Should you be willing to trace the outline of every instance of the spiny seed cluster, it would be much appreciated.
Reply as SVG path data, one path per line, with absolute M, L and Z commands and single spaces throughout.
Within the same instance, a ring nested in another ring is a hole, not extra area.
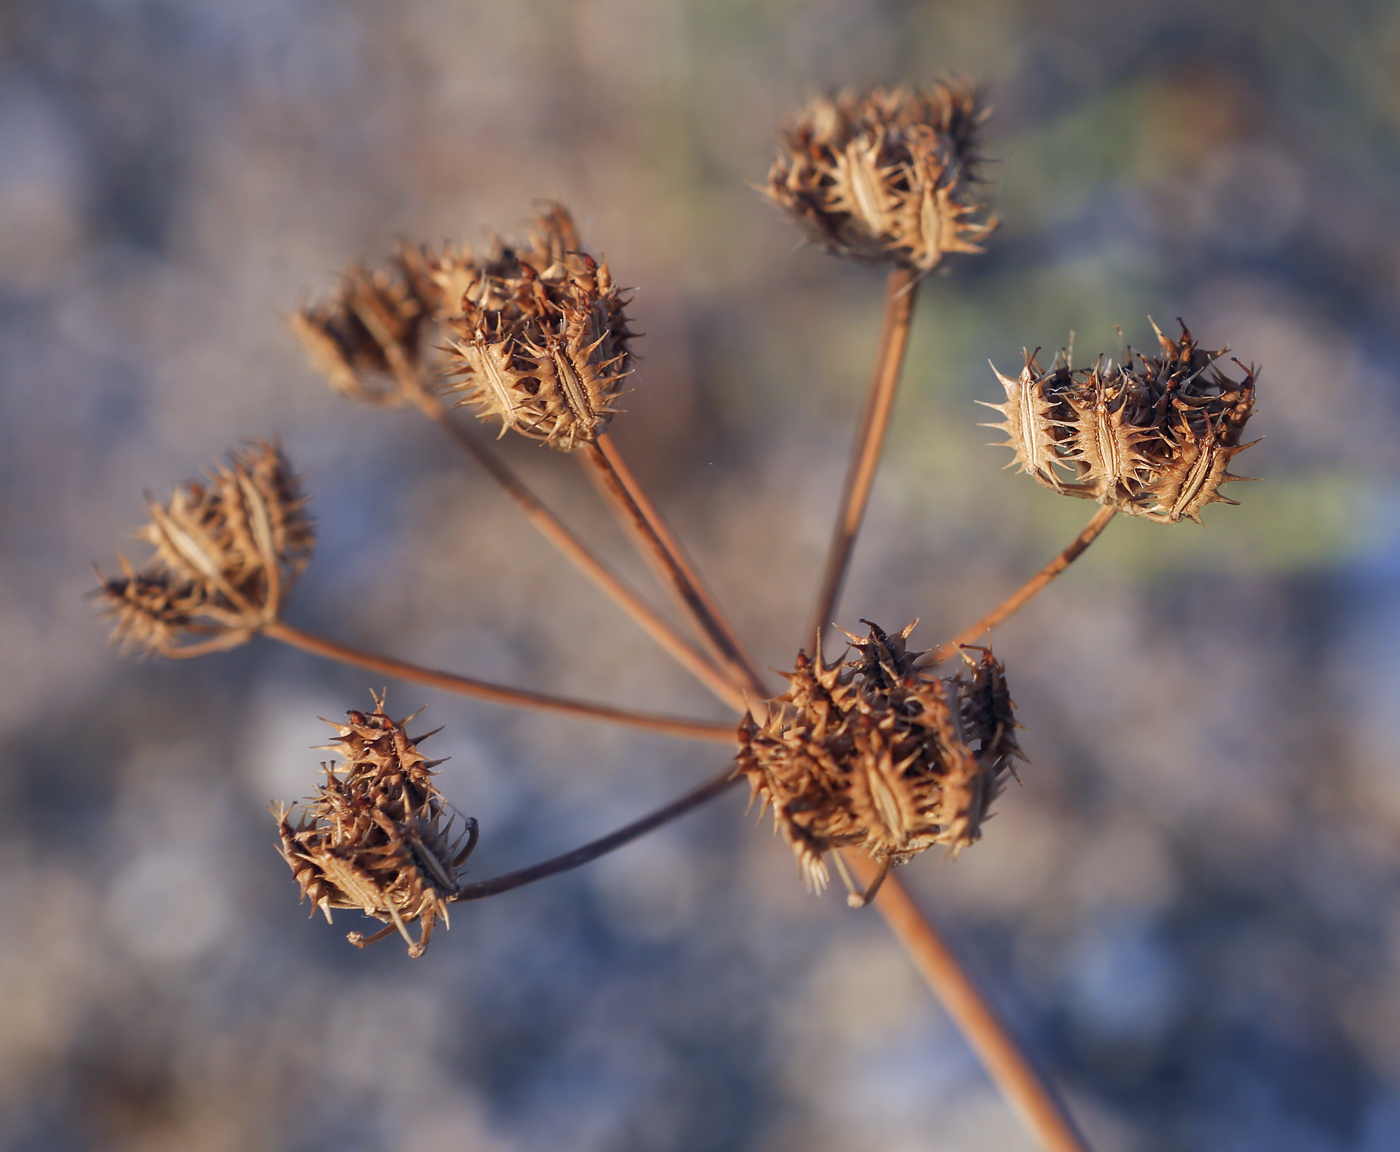
M 499 419 L 503 428 L 566 450 L 595 439 L 615 411 L 614 402 L 629 371 L 631 333 L 625 311 L 627 300 L 612 280 L 607 265 L 580 251 L 573 223 L 563 207 L 556 205 L 538 219 L 528 247 L 499 247 L 489 258 L 475 263 L 461 298 L 461 316 L 448 322 L 458 379 L 453 386 L 481 417 Z
M 466 817 L 460 838 L 452 840 L 453 815 L 443 819 L 448 806 L 432 780 L 432 768 L 441 761 L 427 759 L 416 746 L 429 736 L 408 737 L 404 726 L 414 718 L 393 721 L 378 700 L 374 713 L 349 711 L 347 724 L 333 725 L 339 738 L 326 748 L 343 758 L 341 766 L 323 765 L 328 780 L 305 802 L 294 825 L 285 806 L 276 807 L 283 856 L 299 882 L 301 895 L 332 920 L 332 909 L 355 909 L 386 923 L 387 927 L 367 938 L 354 931 L 347 939 L 360 948 L 398 931 L 407 943 L 410 957 L 423 956 L 438 918 L 448 923 L 448 902 L 458 890 L 458 872 L 478 842 L 477 821 Z M 420 922 L 419 940 L 415 941 L 406 926 Z
M 386 268 L 371 272 L 358 264 L 345 271 L 339 290 L 327 301 L 302 308 L 288 317 L 288 323 L 332 388 L 349 398 L 377 406 L 398 406 L 409 401 L 403 380 L 417 371 L 420 362 L 423 331 L 431 316 L 406 259 L 414 253 L 406 249 Z
M 371 272 L 356 264 L 345 272 L 338 291 L 322 303 L 302 307 L 287 321 L 333 389 L 351 398 L 380 407 L 419 403 L 440 387 L 456 393 L 483 418 L 500 419 L 502 435 L 509 429 L 566 450 L 593 439 L 605 428 L 629 368 L 631 333 L 625 311 L 627 298 L 612 282 L 608 267 L 581 251 L 572 217 L 562 205 L 552 203 L 537 217 L 527 242 L 510 247 L 497 239 L 481 254 L 467 248 L 403 245 L 384 267 Z M 449 371 L 456 378 L 444 384 L 424 355 L 432 323 L 446 324 L 450 336 Z
M 1244 372 L 1242 380 L 1232 380 L 1217 365 L 1226 350 L 1202 351 L 1182 322 L 1180 338 L 1174 342 L 1155 328 L 1162 354 L 1155 357 L 1130 353 L 1124 365 L 1101 359 L 1091 368 L 1076 371 L 1060 361 L 1047 373 L 1031 354 L 1017 379 L 997 374 L 1007 394 L 1005 404 L 984 404 L 1002 414 L 1004 422 L 988 426 L 1004 430 L 1009 438 L 1000 445 L 1014 449 L 1014 465 L 1056 492 L 1097 501 L 1127 514 L 1170 523 L 1187 518 L 1200 522 L 1200 510 L 1210 502 L 1238 503 L 1218 493 L 1222 483 L 1242 479 L 1226 471 L 1232 458 L 1251 444 L 1239 442 L 1254 405 L 1255 371 L 1234 361 Z
M 230 454 L 228 465 L 176 489 L 168 504 L 148 503 L 151 520 L 136 535 L 155 549 L 146 567 L 137 572 L 124 555 L 119 556 L 120 576 L 103 579 L 96 594 L 114 623 L 112 638 L 126 650 L 139 649 L 184 658 L 238 645 L 279 616 L 285 598 L 311 557 L 315 534 L 296 475 L 277 444 L 258 441 Z
M 978 133 L 985 114 L 971 85 L 953 82 L 921 90 L 876 88 L 864 93 L 848 91 L 814 100 L 785 130 L 764 191 L 770 200 L 795 220 L 812 239 L 836 253 L 868 261 L 898 263 L 924 273 L 934 268 L 951 252 L 976 253 L 997 222 L 975 220 L 985 207 L 977 191 Z
M 957 677 L 942 679 L 924 674 L 914 663 L 922 653 L 906 650 L 913 624 L 893 636 L 865 620 L 871 631 L 866 639 L 851 638 L 856 658 L 829 666 L 800 652 L 787 691 L 773 702 L 764 724 L 746 717 L 739 730 L 740 747 L 736 771 L 747 777 L 755 796 L 773 807 L 775 825 L 794 851 L 809 887 L 820 892 L 830 879 L 824 853 L 842 847 L 861 847 L 880 861 L 901 864 L 934 844 L 946 844 L 954 854 L 974 841 L 1014 759 L 1023 758 L 1015 737 L 1016 721 L 1002 666 L 986 651 Z
M 431 324 L 460 314 L 462 296 L 479 276 L 476 260 L 470 248 L 436 250 L 424 245 L 403 244 L 384 267 L 371 271 L 357 263 L 343 273 L 339 289 L 324 301 L 303 307 L 287 317 L 288 325 L 306 349 L 316 367 L 336 391 L 356 401 L 390 408 L 414 402 L 421 390 L 432 388 L 425 376 L 425 346 Z

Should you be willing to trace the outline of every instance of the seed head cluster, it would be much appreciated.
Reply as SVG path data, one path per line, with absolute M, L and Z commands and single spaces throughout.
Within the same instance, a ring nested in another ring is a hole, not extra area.
M 358 264 L 345 271 L 339 290 L 328 300 L 302 308 L 288 316 L 288 324 L 334 390 L 351 399 L 376 406 L 394 407 L 411 400 L 403 381 L 418 370 L 425 326 L 431 316 L 408 260 L 418 253 L 406 249 L 387 268 L 370 271 Z
M 136 571 L 124 555 L 119 556 L 120 575 L 103 580 L 96 594 L 106 615 L 114 621 L 112 639 L 123 647 L 175 657 L 195 656 L 243 643 L 280 615 L 285 598 L 310 559 L 314 544 L 313 526 L 295 474 L 279 446 L 260 440 L 230 454 L 228 465 L 177 488 L 166 505 L 149 501 L 150 522 L 135 535 L 155 549 L 145 568 Z
M 881 861 L 900 864 L 935 844 L 946 844 L 954 854 L 980 837 L 981 826 L 1015 759 L 1023 758 L 1015 737 L 1016 721 L 1002 666 L 986 650 L 957 677 L 942 679 L 925 674 L 914 664 L 921 654 L 905 646 L 914 624 L 893 635 L 864 620 L 870 630 L 867 639 L 850 638 L 856 658 L 827 665 L 800 652 L 786 692 L 772 703 L 764 724 L 747 717 L 740 726 L 738 767 L 763 805 L 773 807 L 775 825 L 795 853 L 809 887 L 820 892 L 830 879 L 824 855 L 834 849 L 859 846 Z
M 608 267 L 581 250 L 574 222 L 564 206 L 550 203 L 537 217 L 526 242 L 508 246 L 497 237 L 485 251 L 404 244 L 383 269 L 349 268 L 331 299 L 293 312 L 287 321 L 333 389 L 353 399 L 382 407 L 418 403 L 431 391 L 449 391 L 483 419 L 500 420 L 502 436 L 508 429 L 565 450 L 596 438 L 615 411 L 614 403 L 629 372 L 631 338 L 624 293 L 612 281 Z M 427 332 L 434 321 L 445 324 L 449 338 L 446 382 L 426 363 Z
M 287 317 L 288 325 L 306 349 L 314 365 L 337 392 L 359 402 L 382 407 L 395 407 L 415 402 L 419 390 L 432 388 L 425 355 L 431 324 L 460 314 L 462 296 L 479 275 L 477 259 L 469 248 L 440 248 L 404 243 L 383 267 L 371 271 L 358 263 L 344 271 L 337 291 L 323 301 L 302 307 Z
M 341 755 L 341 766 L 323 765 L 327 780 L 295 815 L 280 805 L 273 810 L 279 825 L 282 853 L 300 885 L 302 894 L 331 921 L 333 909 L 356 909 L 388 925 L 368 939 L 357 932 L 348 935 L 350 942 L 360 948 L 398 931 L 407 943 L 410 957 L 423 956 L 438 918 L 448 923 L 448 902 L 458 890 L 458 872 L 478 841 L 477 821 L 466 817 L 460 837 L 452 839 L 453 814 L 444 819 L 448 805 L 433 782 L 432 768 L 441 761 L 427 759 L 416 746 L 429 736 L 409 737 L 404 728 L 414 717 L 396 721 L 386 715 L 381 699 L 372 713 L 349 711 L 345 725 L 333 725 L 339 738 L 326 748 Z M 419 938 L 415 942 L 407 927 L 419 921 Z
M 502 436 L 508 429 L 565 450 L 595 439 L 615 411 L 614 402 L 629 371 L 631 338 L 625 308 L 628 300 L 612 280 L 607 265 L 580 251 L 573 223 L 566 210 L 556 204 L 538 219 L 528 246 L 500 247 L 473 266 L 460 300 L 462 315 L 448 322 L 456 380 L 451 387 L 483 418 L 500 420 Z
M 984 208 L 976 176 L 978 133 L 986 114 L 972 85 L 951 82 L 916 91 L 902 86 L 818 97 L 785 130 L 765 190 L 767 197 L 799 224 L 809 237 L 835 253 L 867 261 L 900 264 L 923 273 L 934 269 L 949 252 L 980 253 L 980 242 L 995 228 L 996 220 L 977 221 Z
M 1155 328 L 1161 351 L 1157 357 L 1130 353 L 1123 365 L 1101 359 L 1091 368 L 1073 371 L 1064 361 L 1045 372 L 1032 354 L 1017 379 L 997 374 L 1007 394 L 1005 404 L 986 404 L 1005 418 L 992 426 L 1008 433 L 1002 445 L 1015 451 L 1012 464 L 1055 492 L 1097 501 L 1125 513 L 1169 524 L 1188 518 L 1200 523 L 1200 510 L 1210 502 L 1238 503 L 1218 493 L 1222 483 L 1243 479 L 1227 472 L 1231 459 L 1253 443 L 1240 443 L 1255 400 L 1255 371 L 1233 361 L 1245 373 L 1240 381 L 1228 377 L 1218 365 L 1226 350 L 1203 351 L 1182 322 L 1179 339 L 1172 340 Z
M 333 388 L 354 400 L 383 407 L 415 405 L 462 440 L 445 398 L 508 431 L 568 452 L 596 441 L 612 417 L 632 360 L 627 294 L 613 282 L 608 266 L 582 250 L 573 219 L 561 204 L 548 204 L 520 244 L 494 239 L 482 249 L 405 244 L 380 268 L 352 265 L 331 297 L 292 314 L 287 321 Z M 809 887 L 820 892 L 829 882 L 828 852 L 855 848 L 892 867 L 939 843 L 953 856 L 975 841 L 1021 751 L 1004 668 L 987 649 L 964 646 L 961 671 L 945 678 L 923 670 L 907 643 L 914 624 L 892 635 L 865 620 L 870 630 L 833 664 L 799 651 L 786 691 L 740 724 L 732 782 L 743 776 L 791 848 Z M 1000 375 L 1006 402 L 993 404 L 1017 466 L 1047 488 L 1160 522 L 1195 521 L 1227 481 L 1255 400 L 1255 369 L 1236 379 L 1220 367 L 1225 351 L 1203 351 L 1183 323 L 1175 341 L 1157 331 L 1159 352 L 1073 370 L 1066 354 L 1045 371 L 1032 353 L 1016 379 Z M 979 137 L 986 112 L 972 86 L 956 81 L 922 89 L 878 88 L 817 98 L 786 129 L 763 192 L 815 240 L 840 256 L 895 265 L 890 301 L 954 253 L 975 253 L 996 226 L 978 190 Z M 411 957 L 421 957 L 450 905 L 576 865 L 656 823 L 651 817 L 581 850 L 483 885 L 463 886 L 458 878 L 479 837 L 476 819 L 458 818 L 433 782 L 435 765 L 406 731 L 377 698 L 372 712 L 351 711 L 329 746 L 341 762 L 322 765 L 326 781 L 296 809 L 275 805 L 282 855 L 314 911 L 356 910 L 386 925 L 372 935 L 348 934 L 358 948 L 399 932 Z M 96 593 L 122 647 L 182 658 L 228 648 L 263 632 L 370 667 L 409 667 L 297 632 L 279 621 L 288 594 L 311 558 L 315 534 L 298 481 L 279 445 L 250 442 L 204 479 L 182 485 L 137 534 L 154 552 L 139 571 L 125 559 Z M 689 580 L 674 579 L 694 620 L 722 635 L 722 621 Z M 712 791 L 708 785 L 654 817 L 667 820 Z M 514 494 L 524 491 L 502 466 L 487 467 Z M 648 521 L 658 552 L 673 548 Z

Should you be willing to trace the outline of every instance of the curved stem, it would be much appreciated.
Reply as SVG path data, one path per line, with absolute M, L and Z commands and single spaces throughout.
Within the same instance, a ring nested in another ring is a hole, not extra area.
M 972 1048 L 1001 1093 L 1046 1152 L 1089 1152 L 1089 1147 L 1048 1082 L 1032 1064 L 1027 1055 L 927 917 L 920 910 L 896 875 L 887 875 L 872 902 Z M 863 852 L 853 853 L 850 863 L 867 890 L 880 879 L 880 866 Z
M 817 602 L 807 635 L 815 652 L 834 615 L 859 530 L 864 517 L 897 392 L 917 291 L 919 274 L 911 269 L 895 268 L 888 278 L 881 338 L 866 403 L 853 448 L 838 515 L 828 550 Z
M 1053 560 L 994 609 L 979 620 L 919 660 L 920 665 L 935 664 L 955 656 L 963 645 L 972 644 L 1010 618 L 1081 555 L 1106 527 L 1116 513 L 1116 508 L 1105 506 L 1098 510 L 1080 534 Z
M 496 895 L 581 866 L 626 844 L 659 827 L 684 815 L 733 787 L 742 778 L 735 775 L 732 766 L 728 766 L 722 772 L 674 801 L 615 831 L 569 852 L 517 871 L 463 887 L 452 899 L 456 902 L 476 900 Z
M 731 682 L 757 699 L 767 699 L 770 694 L 756 665 L 747 654 L 711 593 L 707 590 L 685 552 L 627 466 L 611 437 L 604 431 L 592 442 L 582 444 L 579 452 L 602 493 L 647 560 L 652 563 L 730 675 Z
M 496 703 L 633 727 L 685 738 L 732 744 L 737 741 L 733 724 L 716 724 L 616 708 L 611 706 L 513 688 L 426 668 L 350 647 L 304 631 L 276 620 L 263 628 L 264 635 L 320 656 L 444 691 Z
M 434 422 L 478 465 L 497 483 L 529 520 L 575 567 L 635 620 L 646 633 L 721 700 L 741 714 L 746 709 L 743 694 L 734 687 L 729 678 L 615 574 L 547 508 L 496 454 L 488 449 L 451 417 L 448 408 L 401 355 L 389 358 L 401 386 L 422 414 Z

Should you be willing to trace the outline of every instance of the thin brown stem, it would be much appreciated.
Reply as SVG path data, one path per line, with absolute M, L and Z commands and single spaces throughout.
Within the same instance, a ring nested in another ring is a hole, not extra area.
M 832 621 L 870 495 L 897 393 L 917 293 L 919 273 L 898 267 L 891 271 L 887 284 L 882 331 L 866 403 L 854 444 L 836 521 L 828 551 L 817 601 L 807 636 L 815 651 Z
M 679 543 L 626 464 L 611 437 L 602 432 L 595 442 L 583 443 L 578 453 L 620 521 L 628 529 L 642 554 L 653 565 L 698 629 L 723 667 L 729 671 L 732 682 L 760 701 L 770 695 L 760 672 L 743 647 Z
M 422 413 L 440 427 L 446 435 L 497 483 L 529 520 L 573 565 L 635 620 L 647 634 L 720 699 L 740 713 L 746 708 L 743 696 L 720 669 L 619 578 L 568 529 L 499 457 L 453 419 L 446 405 L 433 391 L 424 385 L 418 373 L 401 355 L 389 357 L 400 385 Z
M 458 902 L 476 900 L 496 895 L 581 866 L 626 844 L 657 828 L 682 816 L 728 790 L 740 781 L 731 767 L 726 767 L 722 772 L 675 800 L 645 816 L 607 835 L 566 853 L 520 870 L 462 887 L 452 899 Z
M 350 647 L 303 631 L 281 621 L 275 621 L 263 627 L 263 633 L 272 638 L 320 656 L 447 692 L 500 704 L 549 712 L 658 732 L 678 737 L 730 744 L 737 742 L 732 724 L 717 724 L 623 709 L 601 704 L 518 689 L 426 668 Z
M 1059 555 L 989 613 L 921 659 L 919 663 L 923 665 L 935 664 L 955 656 L 963 645 L 974 644 L 1017 612 L 1086 550 L 1114 517 L 1116 509 L 1105 505 L 1098 510 L 1080 534 Z
M 968 973 L 896 876 L 887 875 L 872 902 L 964 1036 L 1001 1093 L 1045 1152 L 1089 1152 L 1089 1147 L 1046 1079 L 1041 1075 Z M 864 853 L 853 853 L 850 863 L 868 892 L 881 872 L 877 863 Z

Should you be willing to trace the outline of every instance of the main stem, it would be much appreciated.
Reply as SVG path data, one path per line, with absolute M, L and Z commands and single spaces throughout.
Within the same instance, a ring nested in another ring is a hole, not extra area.
M 757 701 L 770 696 L 757 667 L 744 649 L 712 595 L 708 591 L 681 546 L 624 461 L 611 437 L 604 431 L 595 442 L 584 443 L 578 450 L 615 514 L 631 534 L 638 547 L 673 592 L 735 684 Z
M 886 876 L 872 902 L 981 1061 L 996 1086 L 1046 1152 L 1089 1152 L 1089 1147 L 1048 1082 L 1039 1073 L 965 969 L 895 874 Z M 880 866 L 865 853 L 852 853 L 849 863 L 867 888 L 879 878 Z
M 1080 534 L 1059 555 L 989 613 L 920 660 L 921 665 L 934 664 L 955 656 L 963 645 L 974 644 L 1017 612 L 1086 550 L 1114 517 L 1116 509 L 1105 505 L 1098 510 Z
M 855 544 L 867 506 L 897 392 L 918 288 L 918 272 L 898 267 L 891 272 L 887 284 L 882 330 L 878 352 L 863 415 L 853 448 L 838 515 L 828 550 L 816 606 L 807 634 L 815 652 L 833 618 Z
M 709 723 L 623 709 L 601 704 L 508 687 L 423 667 L 347 646 L 320 636 L 305 632 L 281 621 L 274 621 L 261 630 L 267 636 L 316 655 L 443 691 L 496 703 L 611 723 L 686 738 L 734 745 L 736 738 L 733 725 Z
M 535 526 L 577 569 L 629 614 L 655 641 L 722 701 L 741 713 L 745 707 L 743 695 L 731 682 L 729 678 L 604 564 L 543 504 L 503 461 L 457 423 L 439 397 L 429 390 L 401 355 L 393 367 L 401 385 L 423 414 L 439 426 L 466 454 L 490 476 Z
M 611 833 L 571 851 L 517 871 L 463 887 L 452 899 L 458 902 L 475 900 L 493 896 L 584 865 L 695 809 L 733 787 L 742 778 L 735 776 L 732 766 L 728 766 L 718 774 L 691 791 L 647 815 Z

